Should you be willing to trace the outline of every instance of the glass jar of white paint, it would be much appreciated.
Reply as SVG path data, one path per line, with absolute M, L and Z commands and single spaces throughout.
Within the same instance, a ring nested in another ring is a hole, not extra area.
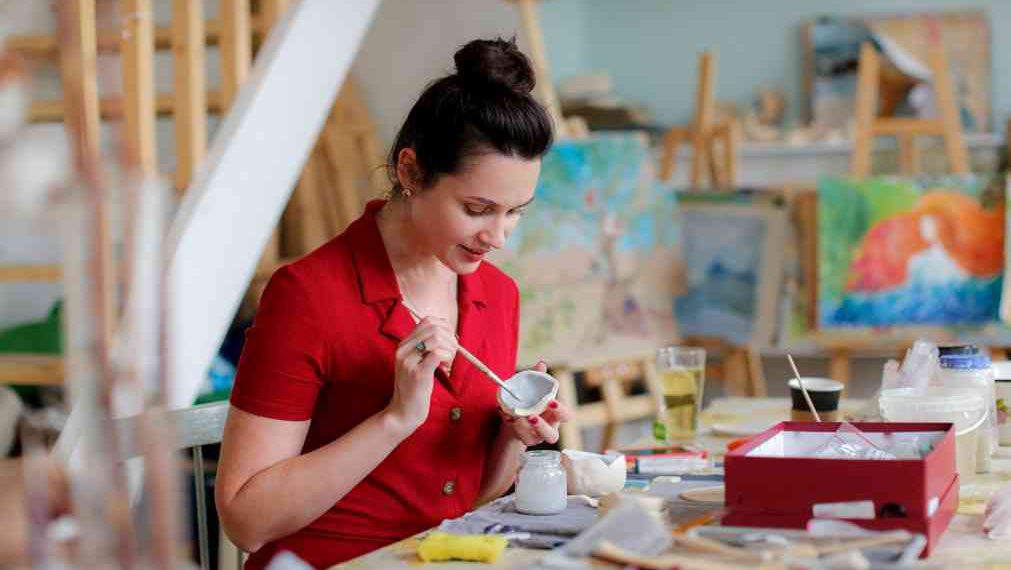
M 561 455 L 558 451 L 544 450 L 526 451 L 523 456 L 523 463 L 517 477 L 515 493 L 515 504 L 517 511 L 527 514 L 540 515 L 556 514 L 564 511 L 567 505 L 567 487 L 566 474 L 561 464 Z

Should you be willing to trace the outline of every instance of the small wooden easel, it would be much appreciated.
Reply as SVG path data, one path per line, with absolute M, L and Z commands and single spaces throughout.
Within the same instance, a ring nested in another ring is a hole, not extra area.
M 939 136 L 943 137 L 950 172 L 960 174 L 969 174 L 969 163 L 948 68 L 942 49 L 938 48 L 931 50 L 929 66 L 933 74 L 933 86 L 938 114 L 937 118 L 929 119 L 907 118 L 883 118 L 877 116 L 881 65 L 880 57 L 868 42 L 861 46 L 855 107 L 854 151 L 852 157 L 850 175 L 856 178 L 863 178 L 871 175 L 871 156 L 874 136 L 893 136 L 898 140 L 900 173 L 913 176 L 919 169 L 915 140 L 915 136 Z
M 566 423 L 560 425 L 560 443 L 564 448 L 583 449 L 582 428 L 602 427 L 604 431 L 600 451 L 615 447 L 618 427 L 625 422 L 655 417 L 659 398 L 662 393 L 656 373 L 654 355 L 650 353 L 633 358 L 589 364 L 578 369 L 584 371 L 584 381 L 586 385 L 600 390 L 602 400 L 583 404 L 578 403 L 575 375 L 577 368 L 569 367 L 552 368 L 551 372 L 559 381 L 559 398 L 572 408 L 572 418 Z M 640 379 L 644 380 L 647 390 L 644 394 L 628 395 L 629 386 Z
M 557 367 L 550 370 L 559 381 L 559 398 L 570 405 L 573 416 L 568 422 L 559 426 L 561 445 L 566 448 L 583 449 L 582 428 L 603 427 L 603 433 L 600 451 L 616 447 L 618 429 L 623 423 L 655 417 L 663 394 L 655 363 L 655 354 L 651 352 L 617 360 L 590 363 L 577 367 Z M 767 395 L 761 357 L 756 347 L 731 345 L 721 339 L 692 338 L 684 340 L 686 345 L 701 346 L 719 359 L 707 358 L 706 377 L 708 384 L 715 378 L 734 381 L 734 390 L 751 396 L 762 397 Z M 587 387 L 599 389 L 602 400 L 583 404 L 578 403 L 575 374 L 577 370 L 583 372 L 583 382 Z M 630 388 L 640 379 L 645 385 L 646 393 L 630 395 Z
M 691 187 L 695 189 L 701 188 L 704 167 L 708 168 L 711 187 L 722 189 L 732 189 L 737 179 L 736 164 L 740 136 L 737 121 L 731 118 L 717 122 L 714 117 L 715 111 L 714 89 L 715 75 L 715 56 L 708 50 L 699 55 L 699 75 L 694 122 L 690 126 L 672 126 L 663 137 L 660 170 L 660 180 L 669 180 L 674 173 L 679 146 L 684 141 L 689 141 L 693 148 L 693 157 L 690 178 Z M 722 161 L 717 158 L 716 142 L 722 143 Z
M 948 68 L 942 49 L 931 49 L 929 66 L 933 74 L 933 84 L 938 116 L 932 119 L 879 117 L 877 113 L 882 62 L 875 49 L 867 42 L 861 46 L 855 106 L 854 150 L 851 161 L 850 174 L 854 179 L 861 179 L 871 175 L 871 159 L 874 137 L 885 136 L 897 138 L 899 153 L 899 170 L 904 175 L 913 176 L 920 170 L 915 136 L 941 136 L 944 142 L 949 170 L 957 174 L 969 174 L 969 161 Z M 828 342 L 830 349 L 829 377 L 848 385 L 851 374 L 851 354 L 857 347 L 849 346 L 844 342 Z

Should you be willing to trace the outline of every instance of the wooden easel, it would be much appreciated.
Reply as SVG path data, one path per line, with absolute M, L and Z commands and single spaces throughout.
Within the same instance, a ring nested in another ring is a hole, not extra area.
M 682 142 L 689 142 L 693 149 L 692 169 L 690 175 L 690 184 L 693 189 L 701 189 L 704 170 L 708 172 L 710 185 L 714 188 L 725 189 L 733 188 L 737 178 L 736 165 L 740 135 L 737 120 L 729 119 L 717 122 L 714 117 L 715 111 L 714 86 L 716 69 L 715 55 L 705 50 L 699 57 L 699 72 L 694 123 L 687 126 L 673 126 L 665 133 L 662 143 L 660 174 L 661 180 L 670 180 L 675 170 L 678 150 Z M 722 154 L 718 155 L 716 143 L 722 144 Z
M 900 172 L 905 175 L 914 175 L 919 169 L 915 140 L 916 136 L 941 136 L 944 142 L 949 169 L 954 174 L 969 174 L 969 161 L 948 68 L 942 49 L 938 48 L 931 50 L 929 65 L 933 74 L 933 88 L 939 117 L 932 119 L 900 118 L 883 118 L 877 116 L 881 66 L 880 58 L 870 43 L 864 43 L 861 48 L 855 107 L 854 151 L 852 156 L 850 174 L 855 178 L 863 178 L 871 175 L 871 156 L 874 136 L 893 136 L 898 140 Z
M 590 363 L 577 367 L 552 367 L 551 372 L 559 381 L 559 398 L 571 406 L 573 416 L 569 422 L 560 425 L 561 446 L 574 449 L 583 449 L 582 428 L 603 427 L 601 450 L 617 447 L 617 430 L 623 423 L 655 417 L 662 397 L 662 390 L 656 368 L 654 352 L 617 360 Z M 736 391 L 752 396 L 766 396 L 766 388 L 760 351 L 756 347 L 730 345 L 721 339 L 709 338 L 694 338 L 685 340 L 684 345 L 701 346 L 707 349 L 706 378 L 707 385 L 715 378 L 736 380 Z M 582 370 L 584 383 L 587 387 L 600 389 L 601 400 L 584 404 L 578 403 L 575 373 Z M 630 387 L 640 379 L 645 385 L 646 393 L 629 395 Z M 719 356 L 719 363 L 708 355 Z
M 94 15 L 94 1 L 75 2 L 75 25 L 79 27 L 81 61 L 61 61 L 60 41 L 55 34 L 8 36 L 3 47 L 26 59 L 58 63 L 66 85 L 79 85 L 83 109 L 73 109 L 73 100 L 32 101 L 28 115 L 29 122 L 84 120 L 96 139 L 101 119 L 123 119 L 124 143 L 131 160 L 146 175 L 157 175 L 155 116 L 170 115 L 174 123 L 177 163 L 173 178 L 177 194 L 183 194 L 207 152 L 207 115 L 226 113 L 248 75 L 257 39 L 263 37 L 291 4 L 291 0 L 260 0 L 258 12 L 252 11 L 250 0 L 220 0 L 217 19 L 205 19 L 198 0 L 174 1 L 171 25 L 154 25 L 151 0 L 124 0 L 119 8 L 131 17 L 122 18 L 123 29 L 100 29 Z M 265 248 L 259 271 L 268 275 L 291 256 L 304 254 L 341 230 L 359 211 L 362 198 L 376 192 L 361 187 L 375 181 L 370 170 L 382 163 L 378 138 L 352 78 L 348 77 L 292 199 L 299 213 L 285 215 L 287 237 L 277 230 Z M 62 383 L 63 364 L 60 356 L 0 355 L 0 383 Z M 98 52 L 117 52 L 122 55 L 123 101 L 98 95 L 95 59 Z M 62 278 L 61 266 L 53 264 L 0 265 L 0 282 L 59 282 Z M 153 63 L 155 52 L 172 50 L 175 80 L 171 93 L 155 92 Z M 217 45 L 220 52 L 221 91 L 209 91 L 204 81 L 207 45 Z M 295 245 L 282 250 L 284 240 Z
M 571 407 L 573 415 L 569 422 L 560 425 L 560 445 L 566 448 L 583 449 L 582 428 L 603 427 L 603 437 L 600 451 L 615 447 L 617 431 L 621 424 L 629 421 L 655 417 L 658 399 L 662 393 L 656 373 L 654 355 L 650 353 L 620 360 L 592 363 L 578 367 L 552 367 L 551 372 L 559 381 L 559 398 Z M 601 401 L 578 405 L 575 375 L 577 370 L 583 370 L 585 385 L 600 389 Z M 628 395 L 629 385 L 641 379 L 646 383 L 646 394 Z
M 931 50 L 929 65 L 933 74 L 933 86 L 938 114 L 938 118 L 928 119 L 879 117 L 877 113 L 882 62 L 875 49 L 867 42 L 861 46 L 855 106 L 854 148 L 850 168 L 850 175 L 857 180 L 871 175 L 871 159 L 874 138 L 880 136 L 895 137 L 898 143 L 900 172 L 908 177 L 920 171 L 915 138 L 919 136 L 939 136 L 943 138 L 949 169 L 954 174 L 969 174 L 969 161 L 948 68 L 942 49 L 938 48 Z M 838 341 L 826 343 L 830 348 L 829 376 L 845 384 L 849 382 L 851 375 L 851 355 L 860 346 Z

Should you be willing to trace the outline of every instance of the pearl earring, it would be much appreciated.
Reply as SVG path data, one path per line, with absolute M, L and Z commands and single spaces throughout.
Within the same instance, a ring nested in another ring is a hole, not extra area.
M 413 192 L 409 189 L 405 188 L 403 191 L 403 193 L 404 197 L 409 198 L 411 197 L 412 193 Z

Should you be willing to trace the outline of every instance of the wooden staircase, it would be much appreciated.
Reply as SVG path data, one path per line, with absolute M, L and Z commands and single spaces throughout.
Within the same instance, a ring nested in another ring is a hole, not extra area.
M 90 114 L 95 137 L 100 120 L 122 120 L 122 132 L 127 149 L 146 175 L 159 175 L 172 180 L 178 199 L 183 201 L 207 157 L 209 116 L 228 114 L 249 77 L 254 57 L 269 33 L 289 9 L 290 0 L 220 0 L 218 15 L 205 19 L 202 0 L 173 0 L 170 24 L 157 26 L 153 20 L 151 0 L 119 0 L 121 29 L 99 28 L 94 0 L 66 0 L 73 12 L 73 24 L 79 32 L 84 62 L 69 62 L 61 58 L 61 44 L 55 35 L 9 36 L 4 47 L 39 66 L 59 66 L 65 83 L 82 89 L 95 103 Z M 252 284 L 260 286 L 279 265 L 307 253 L 343 229 L 359 212 L 364 201 L 380 191 L 382 155 L 366 106 L 352 78 L 348 76 L 305 165 L 281 220 L 264 250 Z M 60 357 L 33 355 L 0 355 L 0 383 L 62 384 L 63 365 Z M 95 54 L 104 52 L 121 54 L 122 97 L 98 96 Z M 56 282 L 62 278 L 60 265 L 23 264 L 0 266 L 0 283 L 20 281 Z M 174 126 L 176 169 L 173 173 L 157 172 L 155 121 L 159 117 L 171 118 Z M 63 122 L 80 113 L 70 112 L 63 99 L 32 102 L 29 113 L 30 122 Z M 174 74 L 172 93 L 157 93 L 154 84 L 154 57 L 159 51 L 172 53 Z M 208 90 L 205 84 L 208 46 L 219 50 L 220 90 Z M 368 7 L 375 2 L 338 2 Z

